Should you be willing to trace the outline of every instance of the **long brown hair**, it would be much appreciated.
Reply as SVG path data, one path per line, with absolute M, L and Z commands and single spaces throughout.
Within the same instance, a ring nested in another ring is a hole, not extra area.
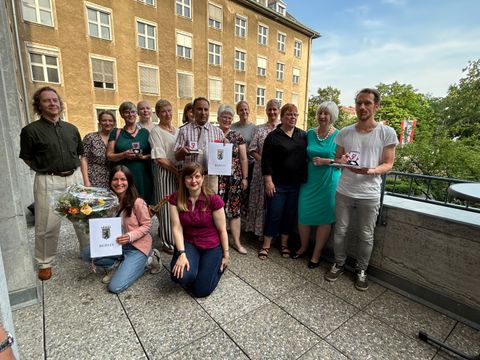
M 185 184 L 185 178 L 199 172 L 203 177 L 204 171 L 203 166 L 198 163 L 193 162 L 189 164 L 185 165 L 182 171 L 181 178 L 179 185 L 179 189 L 177 193 L 177 209 L 180 211 L 185 212 L 189 211 L 187 205 L 189 195 L 189 191 Z M 206 199 L 204 211 L 209 207 L 209 196 L 213 195 L 214 191 L 207 187 L 204 180 L 201 188 L 201 192 L 205 197 Z
M 122 172 L 125 176 L 127 180 L 128 184 L 125 194 L 120 204 L 120 210 L 124 210 L 127 216 L 131 216 L 132 211 L 135 202 L 139 195 L 138 191 L 135 185 L 134 178 L 132 172 L 124 165 L 117 165 L 110 171 L 109 181 L 109 185 L 113 192 L 111 184 L 114 176 L 117 172 Z

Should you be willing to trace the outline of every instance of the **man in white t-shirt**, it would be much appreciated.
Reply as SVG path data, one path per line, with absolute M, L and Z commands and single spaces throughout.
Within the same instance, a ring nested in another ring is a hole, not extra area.
M 373 246 L 375 225 L 380 205 L 381 185 L 381 175 L 391 170 L 395 159 L 395 148 L 398 143 L 397 135 L 394 129 L 375 121 L 373 116 L 380 106 L 380 95 L 377 90 L 365 88 L 357 94 L 355 101 L 357 122 L 342 129 L 335 139 L 336 145 L 335 163 L 348 164 L 353 166 L 344 168 L 337 187 L 335 200 L 336 220 L 334 239 L 335 262 L 332 267 L 325 275 L 325 279 L 332 282 L 337 280 L 344 271 L 344 267 L 347 256 L 345 248 L 345 239 L 353 214 L 357 217 L 359 226 L 358 233 L 359 240 L 358 244 L 355 269 L 356 273 L 355 287 L 362 291 L 369 289 L 366 274 Z

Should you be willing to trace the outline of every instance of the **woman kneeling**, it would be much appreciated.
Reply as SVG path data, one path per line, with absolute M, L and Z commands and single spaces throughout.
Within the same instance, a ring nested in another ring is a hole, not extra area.
M 204 171 L 201 165 L 196 163 L 192 163 L 185 166 L 182 173 L 178 192 L 171 195 L 169 199 L 171 215 L 172 233 L 176 249 L 171 262 L 171 276 L 172 280 L 182 285 L 191 285 L 192 292 L 195 297 L 206 297 L 213 292 L 230 260 L 223 200 L 211 190 L 204 185 Z

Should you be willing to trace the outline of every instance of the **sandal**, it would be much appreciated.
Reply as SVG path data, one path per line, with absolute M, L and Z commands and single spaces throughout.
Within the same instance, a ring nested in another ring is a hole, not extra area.
M 281 249 L 281 256 L 284 258 L 289 258 L 291 254 L 291 252 L 289 248 L 287 247 L 289 246 L 283 246 L 282 244 Z
M 269 257 L 268 256 L 270 248 L 261 248 L 258 253 L 258 258 L 261 260 L 265 260 Z
M 237 247 L 236 245 L 234 245 L 230 246 L 240 254 L 242 255 L 246 255 L 247 254 L 247 250 L 241 245 Z

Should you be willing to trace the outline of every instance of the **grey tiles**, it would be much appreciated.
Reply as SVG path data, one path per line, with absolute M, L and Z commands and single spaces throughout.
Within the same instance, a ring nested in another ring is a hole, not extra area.
M 293 359 L 304 353 L 319 342 L 320 338 L 288 314 L 273 304 L 267 304 L 246 315 L 240 319 L 228 323 L 224 328 L 227 333 L 245 352 L 252 359 Z
M 421 330 L 426 332 L 437 338 L 445 339 L 453 328 L 456 322 L 452 319 L 434 310 L 406 298 L 391 291 L 386 291 L 373 301 L 366 309 L 367 313 L 390 325 L 403 333 L 412 337 L 417 337 L 419 331 Z
M 341 327 L 328 336 L 325 340 L 348 357 L 352 359 L 381 359 L 410 360 L 431 359 L 437 350 L 431 348 L 426 344 L 406 336 L 365 313 L 360 312 Z
M 480 331 L 472 328 L 462 323 L 458 323 L 455 328 L 452 332 L 447 338 L 446 343 L 458 350 L 471 356 L 480 356 Z M 435 360 L 446 359 L 450 360 L 459 359 L 459 357 L 454 355 L 447 350 L 441 349 L 435 358 Z
M 337 360 L 347 360 L 347 357 L 330 345 L 322 340 L 305 354 L 298 359 L 303 360 L 316 360 L 320 359 Z
M 44 346 L 43 339 L 43 308 L 41 304 L 34 305 L 13 311 L 13 320 L 15 327 L 15 334 L 16 338 L 15 341 L 17 342 L 21 359 L 42 359 L 43 357 Z

